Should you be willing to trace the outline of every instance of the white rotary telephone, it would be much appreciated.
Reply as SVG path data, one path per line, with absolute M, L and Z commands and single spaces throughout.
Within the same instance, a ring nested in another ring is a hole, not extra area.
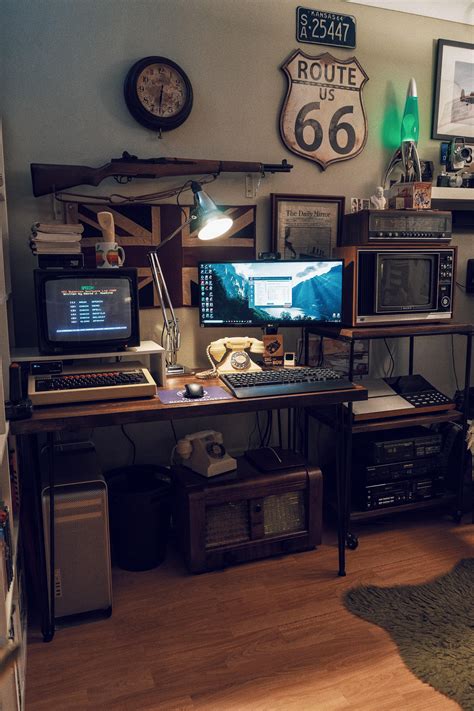
M 183 439 L 179 440 L 176 446 L 176 451 L 182 459 L 184 465 L 203 476 L 210 477 L 237 469 L 237 463 L 235 459 L 228 455 L 223 444 L 223 437 L 221 433 L 213 430 L 205 430 L 186 435 Z
M 255 338 L 249 337 L 228 337 L 211 342 L 207 348 L 206 352 L 209 360 L 212 366 L 212 370 L 197 374 L 198 377 L 210 377 L 225 373 L 261 371 L 261 367 L 254 363 L 249 354 L 264 354 L 264 346 L 263 342 Z

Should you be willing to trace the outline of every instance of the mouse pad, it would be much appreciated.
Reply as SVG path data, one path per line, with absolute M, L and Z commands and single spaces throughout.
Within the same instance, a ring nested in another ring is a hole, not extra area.
M 233 397 L 230 393 L 219 386 L 206 386 L 203 382 L 204 396 L 200 398 L 186 398 L 184 392 L 184 387 L 179 389 L 158 390 L 157 394 L 160 401 L 164 404 L 188 403 L 208 401 L 233 399 Z

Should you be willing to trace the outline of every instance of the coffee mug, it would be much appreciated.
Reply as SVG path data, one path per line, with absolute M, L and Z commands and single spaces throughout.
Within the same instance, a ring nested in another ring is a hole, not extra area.
M 96 266 L 99 268 L 117 268 L 123 266 L 125 259 L 124 249 L 115 242 L 100 242 L 95 245 L 96 261 Z

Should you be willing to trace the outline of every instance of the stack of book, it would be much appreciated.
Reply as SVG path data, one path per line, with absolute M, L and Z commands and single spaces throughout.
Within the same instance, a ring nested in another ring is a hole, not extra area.
M 35 222 L 31 227 L 30 247 L 34 255 L 61 255 L 81 254 L 81 240 L 84 227 L 80 224 L 43 223 Z

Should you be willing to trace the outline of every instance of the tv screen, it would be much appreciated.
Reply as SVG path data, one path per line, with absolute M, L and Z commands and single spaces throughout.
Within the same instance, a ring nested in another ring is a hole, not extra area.
M 112 270 L 105 272 L 73 269 L 54 272 L 45 270 L 35 270 L 36 301 L 38 321 L 40 350 L 47 353 L 80 350 L 111 350 L 140 344 L 139 331 L 136 271 L 132 269 L 122 270 Z
M 322 260 L 318 261 L 268 261 L 199 263 L 200 321 L 202 326 L 259 326 L 267 324 L 277 324 L 283 326 L 299 326 L 309 323 L 322 322 L 341 323 L 343 260 Z
M 379 255 L 379 275 L 377 295 L 377 311 L 390 311 L 394 309 L 426 310 L 435 308 L 436 304 L 435 284 L 436 266 L 435 261 L 437 256 L 428 254 L 416 255 L 388 254 L 390 255 Z

